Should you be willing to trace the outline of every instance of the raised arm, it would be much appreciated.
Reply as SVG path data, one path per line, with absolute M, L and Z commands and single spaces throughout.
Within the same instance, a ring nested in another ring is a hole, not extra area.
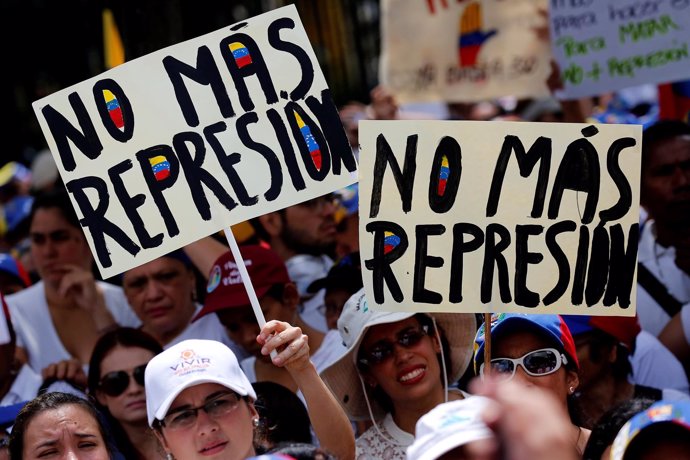
M 308 337 L 302 333 L 300 328 L 292 326 L 288 323 L 272 320 L 263 327 L 257 341 L 263 346 L 261 353 L 268 356 L 274 349 L 278 351 L 277 356 L 273 358 L 273 362 L 276 366 L 285 367 L 289 372 L 301 390 L 307 403 L 307 408 L 312 425 L 322 447 L 327 450 L 341 460 L 353 460 L 355 455 L 355 442 L 353 429 L 343 409 L 317 373 L 316 369 L 309 357 Z

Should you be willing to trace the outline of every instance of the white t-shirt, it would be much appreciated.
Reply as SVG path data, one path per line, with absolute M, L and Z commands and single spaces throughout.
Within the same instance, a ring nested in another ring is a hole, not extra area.
M 312 327 L 324 333 L 328 333 L 328 328 L 325 317 L 325 306 L 324 301 L 325 289 L 321 289 L 317 293 L 313 294 L 307 292 L 307 288 L 313 281 L 325 277 L 333 264 L 333 260 L 329 257 L 325 255 L 315 256 L 304 254 L 299 254 L 285 261 L 286 266 L 290 279 L 296 284 L 301 301 L 300 317 L 308 324 Z
M 683 304 L 683 310 L 690 308 L 690 276 L 675 265 L 675 248 L 671 247 L 666 248 L 656 243 L 655 230 L 655 225 L 652 220 L 648 220 L 643 227 L 638 247 L 638 261 L 644 265 L 666 288 L 673 297 Z M 637 313 L 641 328 L 657 337 L 671 318 L 663 309 L 642 286 L 638 284 L 637 295 Z
M 5 298 L 9 309 L 11 318 L 17 337 L 17 346 L 25 349 L 29 358 L 28 364 L 39 374 L 44 368 L 53 363 L 72 358 L 61 341 L 52 321 L 45 295 L 43 281 Z M 117 324 L 128 327 L 138 327 L 141 322 L 127 302 L 121 287 L 101 281 L 96 281 L 104 295 L 106 307 L 112 315 Z M 79 328 L 80 324 L 73 327 Z
M 678 359 L 654 336 L 643 329 L 636 337 L 635 352 L 630 358 L 632 369 L 632 383 L 654 388 L 674 389 L 686 394 L 690 394 L 690 387 L 683 367 Z
M 188 339 L 200 339 L 215 340 L 224 344 L 230 348 L 239 360 L 243 359 L 247 354 L 243 349 L 230 339 L 225 328 L 220 321 L 216 314 L 208 314 L 191 323 L 176 337 L 162 348 L 167 349 L 178 343 Z M 195 317 L 202 308 L 202 305 L 197 304 L 197 308 L 192 318 Z

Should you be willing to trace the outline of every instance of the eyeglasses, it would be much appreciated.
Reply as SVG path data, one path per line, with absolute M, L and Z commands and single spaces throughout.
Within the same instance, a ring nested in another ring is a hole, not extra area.
M 490 360 L 492 374 L 496 374 L 500 380 L 509 380 L 513 378 L 518 365 L 522 366 L 526 373 L 531 376 L 538 377 L 548 375 L 554 373 L 563 365 L 568 364 L 567 357 L 556 349 L 550 348 L 544 348 L 527 353 L 521 357 L 516 359 L 508 358 L 498 358 Z M 484 377 L 484 362 L 480 367 L 480 375 Z
M 112 397 L 116 397 L 120 395 L 128 388 L 130 381 L 130 374 L 123 370 L 110 372 L 102 377 L 99 383 L 99 388 L 106 394 Z M 143 387 L 145 380 L 145 370 L 147 365 L 143 364 L 133 369 L 131 376 L 137 384 Z
M 420 329 L 412 328 L 401 331 L 397 336 L 395 343 L 385 340 L 380 341 L 376 343 L 369 349 L 361 352 L 358 362 L 366 366 L 372 366 L 382 363 L 393 356 L 395 344 L 397 344 L 404 348 L 410 348 L 418 344 L 424 336 L 428 335 L 428 325 L 423 325 Z
M 197 407 L 184 407 L 169 413 L 162 419 L 162 425 L 170 430 L 180 430 L 190 428 L 196 423 L 199 410 L 203 410 L 211 418 L 215 420 L 222 418 L 237 408 L 241 397 L 237 394 L 233 392 L 226 392 L 210 399 L 201 406 Z

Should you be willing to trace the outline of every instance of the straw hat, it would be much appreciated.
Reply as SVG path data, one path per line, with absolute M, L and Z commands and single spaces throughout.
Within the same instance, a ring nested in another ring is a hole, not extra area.
M 394 323 L 415 316 L 414 312 L 389 312 L 373 311 L 368 307 L 363 288 L 346 302 L 338 322 L 338 329 L 346 349 L 338 359 L 321 373 L 322 378 L 341 404 L 351 420 L 369 420 L 371 417 L 367 408 L 364 392 L 358 373 L 356 362 L 359 347 L 364 336 L 370 327 L 381 324 Z M 472 346 L 476 329 L 476 319 L 473 314 L 457 313 L 429 313 L 428 316 L 433 317 L 444 333 L 450 347 L 450 368 L 448 372 L 448 379 L 450 383 L 457 381 L 465 372 L 472 358 Z M 374 419 L 378 420 L 385 416 L 385 410 L 368 394 L 368 399 L 372 409 Z

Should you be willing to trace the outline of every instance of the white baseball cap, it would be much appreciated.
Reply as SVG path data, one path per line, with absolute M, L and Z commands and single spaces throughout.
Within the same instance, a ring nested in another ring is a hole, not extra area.
M 417 420 L 414 443 L 407 448 L 407 460 L 434 460 L 456 448 L 474 441 L 485 439 L 493 437 L 492 431 L 486 426 L 481 417 L 483 411 L 488 403 L 488 399 L 481 396 L 471 396 L 464 399 L 440 404 Z
M 185 389 L 203 383 L 216 383 L 224 386 L 232 390 L 241 396 L 249 396 L 255 400 L 256 395 L 250 382 L 242 370 L 234 353 L 225 345 L 219 341 L 194 339 L 183 341 L 167 349 L 153 358 L 147 365 L 145 373 L 145 384 L 148 422 L 151 427 L 155 419 L 162 420 L 165 416 L 176 397 Z

